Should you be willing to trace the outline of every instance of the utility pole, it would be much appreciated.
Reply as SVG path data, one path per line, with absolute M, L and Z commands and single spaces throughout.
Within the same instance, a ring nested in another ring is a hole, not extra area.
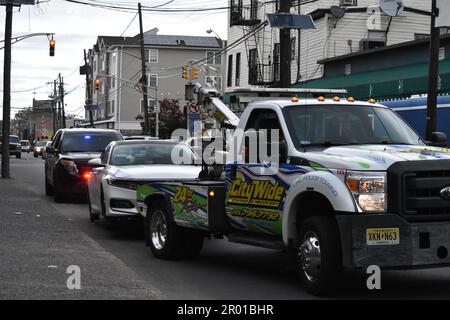
M 62 117 L 61 127 L 66 129 L 65 109 L 64 102 L 64 80 L 62 76 L 61 78 L 61 74 L 60 72 L 58 76 L 59 82 L 59 99 L 61 103 Z
M 148 106 L 147 82 L 146 69 L 144 42 L 143 26 L 142 17 L 141 3 L 138 3 L 139 22 L 140 28 L 140 39 L 141 61 L 141 72 L 142 76 L 140 81 L 142 85 L 143 96 L 144 118 L 144 135 L 148 135 L 150 131 L 150 122 Z
M 10 178 L 9 153 L 10 118 L 11 86 L 11 45 L 12 29 L 13 7 L 13 0 L 6 0 L 6 9 L 5 30 L 4 53 L 4 63 L 3 86 L 3 112 L 2 143 L 2 157 L 1 170 L 2 178 L 6 179 Z
M 437 8 L 437 0 L 432 0 L 431 26 L 430 35 L 430 48 L 429 65 L 428 86 L 427 109 L 427 121 L 426 140 L 431 141 L 432 133 L 436 131 L 437 98 L 438 92 L 439 70 L 439 58 L 440 36 L 440 28 L 435 28 L 436 16 L 439 14 Z
M 290 28 L 281 28 L 280 31 L 280 88 L 289 88 L 291 85 L 291 47 Z M 292 0 L 279 0 L 279 13 L 285 13 L 289 14 L 292 6 Z
M 54 80 L 53 83 L 54 88 L 53 93 L 53 105 L 52 109 L 53 117 L 53 134 L 54 136 L 56 132 L 58 128 L 57 127 L 57 117 L 56 113 L 57 101 L 56 80 Z
M 62 128 L 61 113 L 61 101 L 60 92 L 60 88 L 59 75 L 58 78 L 56 81 L 58 83 L 57 96 L 57 111 L 58 127 L 59 129 Z
M 89 72 L 86 72 L 86 86 L 88 98 L 87 97 L 86 105 L 90 105 L 93 103 L 92 92 L 92 85 L 90 81 Z M 89 112 L 89 118 L 91 127 L 93 127 L 93 112 L 91 109 Z M 87 59 L 86 50 L 84 50 L 84 58 L 85 66 L 87 66 Z

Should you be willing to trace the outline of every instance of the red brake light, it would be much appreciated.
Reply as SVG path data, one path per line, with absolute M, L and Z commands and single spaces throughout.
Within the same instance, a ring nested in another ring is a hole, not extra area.
M 92 175 L 93 174 L 89 171 L 87 171 L 82 174 L 82 178 L 86 181 L 89 181 L 91 179 Z

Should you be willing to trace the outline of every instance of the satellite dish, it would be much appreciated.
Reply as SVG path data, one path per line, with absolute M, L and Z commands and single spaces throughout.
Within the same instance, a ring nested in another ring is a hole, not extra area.
M 387 15 L 392 17 L 396 17 L 401 15 L 403 13 L 404 9 L 403 1 L 401 0 L 380 0 L 379 6 L 382 11 Z
M 336 18 L 340 18 L 344 17 L 344 16 L 346 12 L 345 8 L 337 6 L 331 6 L 330 10 L 332 15 L 336 17 Z

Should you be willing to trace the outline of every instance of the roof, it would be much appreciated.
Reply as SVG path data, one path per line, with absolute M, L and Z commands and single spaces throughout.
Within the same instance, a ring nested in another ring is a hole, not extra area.
M 169 46 L 184 47 L 202 47 L 215 48 L 220 49 L 222 46 L 219 39 L 214 37 L 192 36 L 166 35 L 144 35 L 144 41 L 145 45 Z
M 115 140 L 114 145 L 125 145 L 144 144 L 176 144 L 180 143 L 185 144 L 184 142 L 177 140 L 173 140 L 167 139 L 165 140 L 128 140 L 116 141 Z
M 33 110 L 43 110 L 52 109 L 52 106 L 54 102 L 54 100 L 37 100 L 33 99 Z
M 317 61 L 318 64 L 326 64 L 332 62 L 353 58 L 359 56 L 382 53 L 388 51 L 411 46 L 423 44 L 428 44 L 430 39 L 418 39 L 420 40 L 415 40 L 401 43 L 384 47 L 380 47 L 368 50 L 360 51 L 353 53 L 325 59 Z M 450 40 L 450 34 L 446 34 L 441 36 L 441 40 Z
M 264 103 L 270 103 L 275 104 L 281 108 L 292 106 L 297 106 L 318 105 L 322 105 L 331 106 L 329 105 L 354 106 L 378 107 L 388 108 L 378 103 L 372 103 L 360 101 L 351 102 L 346 99 L 340 99 L 340 101 L 334 101 L 331 99 L 327 99 L 324 101 L 320 101 L 317 99 L 302 99 L 300 98 L 298 102 L 293 102 L 290 100 L 283 100 L 281 99 L 265 101 Z M 248 106 L 253 106 L 259 103 L 253 103 Z
M 200 36 L 169 35 L 164 35 L 146 34 L 144 37 L 144 45 L 149 46 L 159 46 L 182 47 L 190 47 L 213 48 L 219 49 L 222 48 L 222 43 L 219 39 L 214 37 Z M 117 46 L 135 46 L 140 45 L 139 35 L 132 37 L 104 36 L 98 36 L 97 43 L 94 47 L 98 51 L 98 45 L 102 40 L 106 47 Z
M 118 133 L 118 131 L 113 129 L 108 129 L 90 128 L 67 128 L 63 129 L 59 129 L 65 132 L 83 133 L 88 132 L 94 133 L 107 132 L 114 132 Z

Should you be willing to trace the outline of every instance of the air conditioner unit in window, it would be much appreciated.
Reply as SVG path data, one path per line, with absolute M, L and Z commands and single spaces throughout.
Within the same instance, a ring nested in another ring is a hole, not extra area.
M 340 0 L 340 5 L 343 6 L 357 6 L 357 0 Z
M 366 39 L 362 39 L 360 42 L 360 49 L 361 51 L 373 49 L 386 46 L 386 42 L 382 40 Z

